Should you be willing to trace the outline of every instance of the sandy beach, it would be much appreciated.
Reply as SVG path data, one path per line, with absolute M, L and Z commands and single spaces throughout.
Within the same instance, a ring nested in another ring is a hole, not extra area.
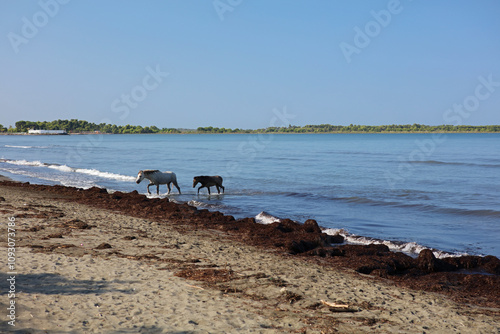
M 80 190 L 73 188 L 29 185 L 0 180 L 0 209 L 2 228 L 0 235 L 2 292 L 0 300 L 1 318 L 0 331 L 19 333 L 500 333 L 500 319 L 498 259 L 490 257 L 485 260 L 468 258 L 469 271 L 452 272 L 446 269 L 454 263 L 423 257 L 414 260 L 385 254 L 385 249 L 355 248 L 359 257 L 369 254 L 362 267 L 347 256 L 355 249 L 325 246 L 330 242 L 312 221 L 298 227 L 291 222 L 276 223 L 262 228 L 249 219 L 236 221 L 232 217 L 158 199 L 151 200 L 134 192 L 109 194 L 103 189 Z M 15 232 L 15 262 L 8 255 L 8 222 Z M 398 264 L 393 269 L 381 270 L 388 266 L 385 257 Z M 14 321 L 8 306 L 15 304 Z

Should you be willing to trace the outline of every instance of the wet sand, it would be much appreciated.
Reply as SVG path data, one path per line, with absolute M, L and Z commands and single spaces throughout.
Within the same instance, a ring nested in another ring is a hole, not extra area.
M 323 234 L 313 220 L 301 225 L 288 220 L 265 226 L 255 224 L 252 219 L 236 220 L 232 217 L 158 199 L 148 199 L 134 192 L 109 194 L 103 189 L 80 190 L 66 187 L 32 185 L 0 181 L 0 212 L 3 231 L 0 235 L 1 282 L 7 286 L 7 224 L 14 216 L 16 233 L 15 327 L 8 325 L 7 308 L 11 299 L 2 288 L 0 330 L 21 333 L 335 333 L 500 333 L 500 266 L 497 258 L 470 257 L 442 262 L 426 253 L 416 259 L 386 251 L 383 246 L 329 245 L 337 241 Z

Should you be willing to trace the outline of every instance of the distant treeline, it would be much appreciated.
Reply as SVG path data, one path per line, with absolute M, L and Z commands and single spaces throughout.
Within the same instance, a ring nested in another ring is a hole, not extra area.
M 19 121 L 15 123 L 15 128 L 12 127 L 8 129 L 0 124 L 0 132 L 28 132 L 29 129 L 50 130 L 65 130 L 69 133 L 91 133 L 126 134 L 155 133 L 420 133 L 443 132 L 478 133 L 493 132 L 500 132 L 500 125 L 475 126 L 463 125 L 454 126 L 452 125 L 443 125 L 433 126 L 417 124 L 407 125 L 382 125 L 378 126 L 360 125 L 352 125 L 346 126 L 325 124 L 317 125 L 294 126 L 290 125 L 287 127 L 271 127 L 252 130 L 223 128 L 208 126 L 210 127 L 199 127 L 194 130 L 189 129 L 167 128 L 159 128 L 155 126 L 146 126 L 146 127 L 130 125 L 115 125 L 103 123 L 97 124 L 88 122 L 83 120 L 71 119 L 72 120 L 39 121 L 35 122 L 29 121 Z
M 88 122 L 84 120 L 70 119 L 72 120 L 55 120 L 50 122 L 44 121 L 39 121 L 35 122 L 29 121 L 19 121 L 15 123 L 15 128 L 7 129 L 10 132 L 28 132 L 29 129 L 42 130 L 65 130 L 69 133 L 96 133 L 96 132 L 112 134 L 129 134 L 152 133 L 181 133 L 181 130 L 172 128 L 165 128 L 161 129 L 155 126 L 148 126 L 144 127 L 140 126 L 128 125 L 122 126 L 103 123 L 97 124 Z M 0 132 L 3 127 L 5 132 L 5 127 L 0 125 Z
M 422 133 L 433 132 L 500 132 L 500 125 L 476 126 L 461 125 L 459 126 L 447 125 L 431 126 L 418 124 L 408 125 L 382 125 L 378 126 L 358 125 L 352 125 L 347 126 L 325 124 L 317 125 L 294 126 L 290 125 L 287 127 L 270 127 L 262 129 L 252 130 L 231 129 L 212 127 L 198 127 L 196 133 L 413 133 L 420 132 Z

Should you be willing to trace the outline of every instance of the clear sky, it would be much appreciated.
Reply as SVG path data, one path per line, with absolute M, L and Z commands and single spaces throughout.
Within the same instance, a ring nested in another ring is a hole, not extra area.
M 374 125 L 389 124 L 500 124 L 500 0 L 464 1 L 384 0 L 380 1 L 326 0 L 231 0 L 186 1 L 66 0 L 14 1 L 0 0 L 0 125 L 9 126 L 20 120 L 84 119 L 92 122 L 182 128 L 209 126 L 244 128 L 331 123 L 343 125 L 354 124 Z

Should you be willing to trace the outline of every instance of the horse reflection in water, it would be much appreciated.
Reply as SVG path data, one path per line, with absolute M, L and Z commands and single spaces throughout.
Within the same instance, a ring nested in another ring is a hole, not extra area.
M 181 191 L 177 183 L 176 174 L 170 171 L 162 172 L 158 170 L 141 170 L 138 174 L 136 180 L 137 185 L 145 178 L 149 180 L 150 182 L 147 187 L 148 194 L 151 194 L 149 188 L 152 185 L 156 185 L 157 189 L 157 194 L 159 194 L 159 186 L 162 184 L 166 184 L 168 189 L 168 194 L 170 194 L 171 190 L 170 184 L 173 183 L 181 195 Z

